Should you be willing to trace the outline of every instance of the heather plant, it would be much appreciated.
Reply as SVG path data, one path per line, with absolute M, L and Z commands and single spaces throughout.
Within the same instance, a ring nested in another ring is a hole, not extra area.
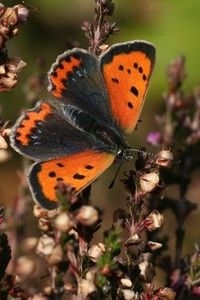
M 101 242 L 95 244 L 94 236 L 100 229 L 104 219 L 104 213 L 101 207 L 94 206 L 91 194 L 92 186 L 87 187 L 78 197 L 71 188 L 62 183 L 59 184 L 57 196 L 59 201 L 59 208 L 49 211 L 36 204 L 32 207 L 32 200 L 26 186 L 25 171 L 19 172 L 20 184 L 16 198 L 9 208 L 0 207 L 0 299 L 37 300 L 60 299 L 106 299 L 147 300 L 200 299 L 200 251 L 198 245 L 194 245 L 194 252 L 187 256 L 183 256 L 183 246 L 185 239 L 185 221 L 198 206 L 187 198 L 187 194 L 194 170 L 200 167 L 199 151 L 200 105 L 200 87 L 195 87 L 189 94 L 184 92 L 183 85 L 186 74 L 184 57 L 178 57 L 168 65 L 166 72 L 166 91 L 161 98 L 165 105 L 161 114 L 154 117 L 158 130 L 149 132 L 147 140 L 154 148 L 154 153 L 148 153 L 144 147 L 135 151 L 135 159 L 130 162 L 130 168 L 118 176 L 123 183 L 127 196 L 120 201 L 126 201 L 126 209 L 118 208 L 113 212 L 112 225 L 105 231 Z M 6 43 L 18 33 L 18 26 L 27 20 L 29 9 L 23 5 L 17 5 L 11 8 L 0 4 L 0 43 L 1 51 L 0 80 L 0 92 L 7 92 L 17 84 L 18 79 L 17 74 L 26 65 L 19 58 L 9 58 L 6 48 Z M 108 48 L 107 39 L 118 31 L 116 24 L 111 21 L 115 6 L 112 0 L 95 0 L 95 8 L 94 21 L 84 21 L 82 27 L 89 44 L 87 48 L 97 56 Z M 42 70 L 39 77 L 33 76 L 28 79 L 25 91 L 27 102 L 32 101 L 40 89 L 46 87 Z M 9 122 L 2 121 L 0 131 L 0 155 L 3 161 L 9 159 L 7 139 L 11 131 Z M 167 208 L 176 218 L 176 231 L 167 235 L 162 234 L 162 226 L 165 221 L 163 214 Z M 176 185 L 178 189 L 178 199 L 175 199 L 165 191 L 171 185 Z M 155 275 L 159 268 L 163 269 L 164 277 L 163 282 L 158 284 L 155 279 Z M 175 254 L 166 251 L 171 238 L 175 239 Z M 35 223 L 35 233 L 25 230 L 29 223 Z M 33 274 L 37 275 L 38 280 L 33 280 Z

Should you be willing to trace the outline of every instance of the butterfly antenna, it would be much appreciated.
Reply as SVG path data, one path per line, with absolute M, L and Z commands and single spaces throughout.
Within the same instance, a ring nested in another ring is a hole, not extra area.
M 112 181 L 111 182 L 109 186 L 109 189 L 111 189 L 114 185 L 118 175 L 121 167 L 122 165 L 122 159 L 119 163 L 117 170 Z

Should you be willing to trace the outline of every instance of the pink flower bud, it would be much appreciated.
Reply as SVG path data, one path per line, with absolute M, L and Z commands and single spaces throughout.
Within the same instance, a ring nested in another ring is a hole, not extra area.
M 171 151 L 167 150 L 161 150 L 158 154 L 155 162 L 156 164 L 163 167 L 170 168 L 172 165 L 173 159 L 173 155 Z
M 96 287 L 93 282 L 93 281 L 85 279 L 82 279 L 80 282 L 79 287 L 80 285 L 80 295 L 82 299 L 86 299 L 88 295 L 94 292 L 95 290 L 96 292 Z
M 96 245 L 92 245 L 88 251 L 88 255 L 92 261 L 96 262 L 103 254 L 105 251 L 105 245 L 103 243 L 99 243 Z
M 0 65 L 0 75 L 5 74 L 6 73 L 5 66 L 6 65 Z
M 146 193 L 148 193 L 154 190 L 157 186 L 159 182 L 159 177 L 157 173 L 153 172 L 149 173 L 147 173 L 141 176 L 139 180 L 140 186 L 142 191 Z
M 2 133 L 3 138 L 4 137 L 8 137 L 10 134 L 12 130 L 11 128 L 5 128 Z
M 36 245 L 37 245 L 38 239 L 34 237 L 30 237 L 26 238 L 23 242 L 23 248 L 26 252 L 33 251 L 31 250 L 35 249 Z
M 18 20 L 20 22 L 24 22 L 26 21 L 29 14 L 29 10 L 24 6 L 19 4 L 13 7 L 13 8 L 17 10 Z
M 39 218 L 43 218 L 47 216 L 47 209 L 44 208 L 38 204 L 35 204 L 33 208 L 33 213 L 35 217 Z
M 10 71 L 17 73 L 21 71 L 27 64 L 23 61 L 20 59 L 16 57 L 15 57 L 8 59 L 6 63 L 6 64 L 8 67 Z
M 147 243 L 149 247 L 152 251 L 154 251 L 161 248 L 163 245 L 160 243 L 152 241 L 148 241 Z
M 0 135 L 0 149 L 7 149 L 8 145 L 5 139 Z
M 150 261 L 150 257 L 151 257 L 149 253 L 145 253 L 147 254 L 143 254 L 143 260 L 142 262 L 138 264 L 138 266 L 140 270 L 140 275 L 143 279 L 144 280 L 150 282 L 151 282 L 155 274 L 155 271 L 153 266 L 151 262 Z
M 150 231 L 152 231 L 157 229 L 161 227 L 164 221 L 164 218 L 162 214 L 161 214 L 156 210 L 154 210 L 145 220 L 146 228 Z
M 0 151 L 0 163 L 3 163 L 10 159 L 11 155 L 10 152 L 6 151 L 8 150 L 2 149 Z
M 20 277 L 20 281 L 25 279 L 26 277 L 30 276 L 33 272 L 35 268 L 35 264 L 33 260 L 25 256 L 22 256 L 18 258 L 16 262 L 16 272 L 19 276 Z
M 42 256 L 49 256 L 52 252 L 55 246 L 55 242 L 54 239 L 45 234 L 40 237 L 38 242 L 37 249 L 36 249 L 38 254 Z
M 71 230 L 71 229 L 74 225 L 72 221 L 69 217 L 67 213 L 66 212 L 62 212 L 61 214 L 57 216 L 54 222 L 56 228 L 62 232 L 67 232 Z
M 127 277 L 126 278 L 122 278 L 120 281 L 123 287 L 126 288 L 131 288 L 133 284 L 131 280 Z
M 175 300 L 176 296 L 176 294 L 172 289 L 165 287 L 160 289 L 158 295 L 160 300 L 161 299 L 163 299 L 161 298 L 168 300 Z
M 136 300 L 138 298 L 137 295 L 133 290 L 129 289 L 123 289 L 122 291 L 123 295 L 123 299 L 128 300 Z
M 46 232 L 50 230 L 51 230 L 51 223 L 48 219 L 44 218 L 39 218 L 38 226 L 40 230 Z
M 46 300 L 50 299 L 44 296 L 40 293 L 33 295 L 33 297 L 31 297 L 31 300 Z
M 76 220 L 80 223 L 86 226 L 91 226 L 95 224 L 99 218 L 98 211 L 92 206 L 87 205 L 83 205 L 77 212 L 75 216 Z
M 52 250 L 51 254 L 48 256 L 46 256 L 46 259 L 50 265 L 55 265 L 61 262 L 63 258 L 63 253 L 61 245 L 56 245 Z

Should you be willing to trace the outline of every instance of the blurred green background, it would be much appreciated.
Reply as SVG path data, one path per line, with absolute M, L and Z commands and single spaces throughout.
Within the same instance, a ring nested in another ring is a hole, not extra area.
M 199 84 L 200 62 L 199 56 L 200 50 L 200 1 L 191 0 L 115 0 L 116 8 L 113 18 L 120 29 L 119 33 L 108 40 L 109 44 L 137 39 L 143 39 L 152 42 L 157 48 L 157 60 L 142 116 L 142 123 L 137 130 L 130 138 L 130 144 L 135 147 L 146 146 L 145 138 L 149 130 L 155 130 L 154 117 L 162 109 L 163 105 L 161 96 L 166 89 L 165 69 L 168 63 L 177 56 L 184 54 L 186 58 L 186 68 L 188 76 L 185 82 L 185 92 L 189 91 L 195 86 Z M 24 4 L 29 6 L 32 11 L 26 24 L 20 28 L 19 35 L 7 43 L 9 56 L 18 56 L 27 63 L 27 67 L 22 71 L 17 87 L 10 92 L 0 94 L 1 114 L 2 119 L 9 120 L 13 123 L 23 108 L 28 107 L 25 98 L 24 87 L 30 75 L 37 74 L 38 68 L 36 61 L 40 58 L 45 60 L 43 71 L 46 73 L 58 55 L 68 49 L 70 45 L 75 44 L 87 49 L 88 43 L 81 29 L 81 25 L 84 20 L 93 20 L 94 0 L 27 0 Z M 120 180 L 110 192 L 107 188 L 113 176 L 114 168 L 110 168 L 94 185 L 93 197 L 106 209 L 106 214 L 112 213 L 115 206 L 124 201 L 125 197 Z M 15 166 L 20 164 L 20 156 L 13 153 L 14 158 L 0 167 L 0 198 L 2 202 L 10 202 L 17 193 L 17 178 Z M 2 4 L 12 6 L 24 2 L 7 0 Z M 45 88 L 40 95 L 40 99 L 50 97 Z M 198 201 L 198 192 L 192 193 L 192 200 Z M 193 240 L 198 240 L 198 235 L 194 233 Z M 13 188 L 8 188 L 12 180 Z M 192 214 L 197 216 L 197 211 Z
M 199 83 L 199 77 L 200 61 L 198 58 L 200 42 L 200 38 L 198 32 L 200 28 L 200 2 L 193 0 L 129 0 L 115 0 L 116 9 L 112 20 L 116 22 L 120 29 L 119 33 L 113 36 L 108 40 L 108 44 L 130 40 L 139 39 L 143 39 L 151 42 L 156 46 L 157 52 L 157 61 L 149 91 L 146 105 L 146 109 L 152 108 L 160 100 L 160 95 L 165 89 L 165 70 L 168 63 L 177 56 L 183 54 L 186 56 L 186 64 L 188 77 L 185 83 L 186 90 Z M 20 30 L 19 35 L 7 43 L 8 51 L 10 56 L 17 56 L 26 61 L 28 65 L 21 75 L 21 80 L 17 86 L 13 91 L 1 95 L 1 102 L 3 106 L 4 114 L 4 118 L 14 119 L 17 115 L 17 107 L 24 104 L 23 86 L 30 75 L 37 72 L 37 59 L 41 58 L 45 60 L 44 72 L 48 71 L 52 63 L 58 55 L 74 44 L 87 48 L 88 44 L 86 39 L 80 27 L 84 20 L 92 20 L 93 16 L 94 0 L 76 0 L 70 1 L 62 0 L 41 0 L 26 0 L 25 4 L 31 8 L 31 13 L 26 24 Z M 21 2 L 18 1 L 8 0 L 3 2 L 7 6 L 12 6 Z M 42 91 L 44 96 L 46 91 Z

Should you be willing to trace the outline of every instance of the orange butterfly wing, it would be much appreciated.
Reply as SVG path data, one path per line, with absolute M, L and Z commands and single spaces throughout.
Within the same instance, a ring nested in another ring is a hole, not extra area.
M 57 192 L 58 184 L 62 182 L 70 186 L 77 194 L 81 191 L 86 187 L 93 181 L 105 170 L 111 165 L 115 157 L 113 154 L 103 153 L 91 150 L 87 150 L 80 153 L 70 155 L 63 157 L 53 159 L 45 162 L 35 163 L 31 168 L 29 176 L 29 182 L 30 188 L 34 197 L 35 201 L 40 203 L 44 207 L 48 209 L 53 209 L 57 207 Z
M 101 68 L 109 96 L 111 109 L 113 117 L 126 134 L 130 133 L 135 127 L 142 109 L 150 78 L 155 61 L 155 49 L 153 45 L 144 41 L 136 41 L 113 45 L 100 57 Z

